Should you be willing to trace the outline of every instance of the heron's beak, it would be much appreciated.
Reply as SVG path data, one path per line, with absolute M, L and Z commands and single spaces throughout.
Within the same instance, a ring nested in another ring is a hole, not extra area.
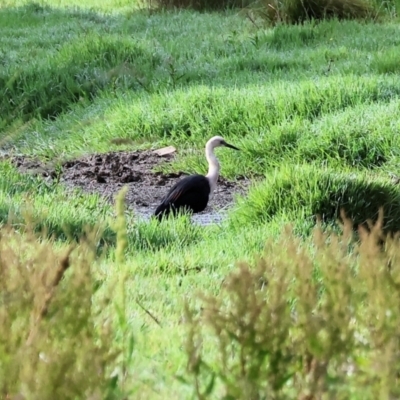
M 240 149 L 228 143 L 224 142 L 224 146 L 225 146 L 232 149 L 239 150 L 240 152 Z

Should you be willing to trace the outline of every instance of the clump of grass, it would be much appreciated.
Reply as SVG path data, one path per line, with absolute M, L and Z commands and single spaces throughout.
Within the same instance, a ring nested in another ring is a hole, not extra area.
M 104 229 L 99 230 L 98 239 L 102 245 L 114 244 L 116 240 L 115 234 L 106 222 L 106 216 L 111 215 L 112 209 L 98 194 L 86 195 L 80 191 L 68 192 L 55 181 L 47 181 L 38 175 L 21 173 L 8 161 L 1 161 L 0 166 L 0 223 L 5 224 L 12 216 L 12 223 L 23 229 L 27 222 L 25 217 L 29 215 L 29 222 L 36 232 L 54 239 L 79 241 L 80 237 L 84 234 L 86 228 L 94 229 L 102 223 Z M 68 199 L 68 206 L 66 206 L 66 199 Z
M 187 345 L 188 373 L 193 379 L 193 386 L 198 398 L 253 399 L 265 399 L 374 398 L 396 398 L 400 394 L 397 382 L 400 366 L 398 362 L 400 326 L 400 262 L 399 235 L 385 236 L 382 230 L 383 213 L 371 230 L 359 228 L 360 242 L 354 242 L 352 222 L 344 217 L 345 223 L 341 234 L 328 234 L 319 227 L 315 229 L 313 239 L 309 244 L 302 243 L 288 228 L 277 242 L 267 242 L 264 255 L 255 266 L 243 262 L 227 276 L 219 295 L 200 294 L 200 311 L 193 305 L 186 307 L 189 330 Z
M 354 127 L 348 126 L 346 130 L 341 128 L 327 129 L 316 134 L 313 132 L 314 136 L 312 141 L 309 136 L 305 138 L 299 143 L 299 156 L 304 160 L 313 162 L 330 159 L 354 167 L 364 167 L 372 169 L 380 166 L 386 163 L 391 155 L 391 150 L 396 146 L 391 146 L 396 136 L 391 137 L 387 134 L 383 139 L 380 131 L 369 132 L 369 127 L 358 126 Z
M 251 12 L 274 24 L 295 24 L 313 20 L 322 20 L 336 18 L 340 20 L 350 19 L 375 19 L 380 12 L 378 3 L 368 0 L 286 0 L 282 1 L 274 0 L 256 0 L 250 7 Z
M 400 70 L 400 57 L 398 53 L 393 47 L 389 49 L 385 49 L 385 51 L 381 52 L 376 55 L 372 61 L 372 68 L 375 69 L 378 73 L 387 74 L 397 74 Z
M 3 398 L 46 399 L 99 398 L 104 395 L 108 396 L 115 389 L 110 368 L 116 365 L 119 350 L 113 345 L 114 337 L 113 327 L 103 316 L 104 308 L 109 301 L 106 295 L 93 301 L 99 284 L 94 269 L 97 261 L 96 248 L 92 235 L 88 234 L 80 240 L 79 244 L 72 245 L 66 250 L 56 248 L 53 243 L 38 239 L 32 230 L 21 233 L 14 230 L 9 224 L 1 228 L 0 244 L 0 390 Z
M 252 188 L 246 197 L 239 199 L 236 211 L 232 215 L 232 223 L 247 224 L 256 224 L 268 222 L 278 215 L 285 216 L 293 221 L 300 220 L 309 222 L 309 226 L 314 225 L 318 214 L 325 223 L 333 224 L 339 216 L 340 209 L 344 209 L 347 214 L 354 222 L 354 226 L 365 223 L 370 218 L 376 222 L 379 207 L 383 207 L 385 212 L 384 225 L 384 231 L 400 231 L 400 188 L 387 179 L 376 176 L 371 176 L 371 172 L 343 172 L 306 165 L 291 166 L 283 165 L 282 167 L 267 175 L 264 182 Z
M 67 43 L 55 55 L 35 64 L 0 73 L 0 87 L 5 88 L 0 100 L 0 105 L 6 118 L 1 124 L 5 125 L 10 124 L 15 118 L 19 117 L 24 121 L 34 117 L 53 118 L 70 107 L 73 103 L 90 99 L 107 86 L 115 89 L 119 87 L 134 89 L 142 88 L 143 82 L 151 70 L 150 65 L 155 66 L 157 62 L 143 47 L 132 41 L 113 36 L 101 37 L 97 34 L 86 34 L 83 38 Z
M 300 159 L 323 164 L 345 164 L 352 167 L 373 169 L 389 163 L 393 159 L 398 159 L 397 150 L 398 127 L 392 116 L 398 109 L 397 101 L 393 100 L 388 103 L 381 103 L 356 106 L 350 109 L 325 115 L 308 127 L 304 128 L 298 143 L 297 153 Z
M 158 220 L 152 219 L 149 221 L 137 221 L 129 230 L 129 247 L 131 251 L 137 250 L 153 252 L 165 248 L 172 248 L 179 245 L 180 249 L 197 242 L 203 237 L 204 233 L 200 225 L 193 224 L 189 215 L 183 213 L 175 218 L 165 218 L 161 226 Z

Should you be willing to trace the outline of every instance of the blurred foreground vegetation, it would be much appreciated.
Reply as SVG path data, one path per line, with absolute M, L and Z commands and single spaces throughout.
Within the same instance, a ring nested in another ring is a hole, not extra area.
M 239 262 L 220 284 L 220 291 L 216 294 L 197 290 L 180 306 L 181 322 L 186 337 L 182 342 L 186 360 L 176 378 L 189 398 L 193 393 L 197 398 L 268 399 L 368 398 L 394 398 L 398 396 L 400 297 L 400 266 L 399 235 L 385 235 L 382 231 L 383 215 L 381 211 L 377 223 L 359 229 L 356 237 L 352 222 L 342 214 L 343 223 L 340 234 L 326 232 L 318 225 L 307 241 L 301 241 L 288 225 L 276 240 L 268 240 L 262 256 L 255 263 Z M 1 298 L 0 307 L 1 326 L 0 343 L 0 385 L 3 397 L 23 399 L 82 398 L 102 399 L 155 397 L 157 393 L 142 392 L 144 381 L 135 379 L 141 368 L 139 353 L 143 351 L 136 339 L 129 317 L 131 310 L 139 305 L 162 334 L 168 321 L 164 315 L 159 319 L 139 302 L 133 303 L 127 301 L 126 285 L 129 280 L 126 267 L 107 285 L 101 267 L 103 256 L 96 251 L 98 232 L 87 232 L 77 244 L 59 247 L 35 234 L 27 227 L 23 233 L 6 224 L 1 230 L 0 249 Z M 117 221 L 112 224 L 117 235 L 115 264 L 108 262 L 109 267 L 123 265 L 127 243 L 122 192 L 117 204 Z

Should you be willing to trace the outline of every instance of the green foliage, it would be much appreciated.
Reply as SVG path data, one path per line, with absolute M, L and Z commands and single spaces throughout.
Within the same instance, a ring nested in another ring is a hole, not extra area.
M 399 301 L 400 266 L 399 261 L 399 236 L 384 237 L 381 230 L 382 219 L 370 231 L 360 229 L 361 243 L 354 243 L 352 237 L 352 223 L 347 219 L 343 233 L 329 236 L 316 227 L 311 246 L 303 244 L 287 229 L 277 243 L 267 242 L 264 255 L 254 267 L 242 262 L 227 276 L 218 295 L 200 294 L 200 310 L 193 306 L 187 307 L 187 320 L 189 331 L 187 346 L 188 368 L 197 398 L 252 399 L 315 399 L 328 397 L 337 399 L 360 398 L 372 399 L 397 397 L 399 393 L 397 382 L 400 366 L 396 357 L 400 349 L 398 340 L 400 316 Z

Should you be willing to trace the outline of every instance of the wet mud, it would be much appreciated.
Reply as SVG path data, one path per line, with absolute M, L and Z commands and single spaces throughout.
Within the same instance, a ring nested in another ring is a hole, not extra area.
M 128 190 L 126 198 L 127 207 L 136 211 L 140 215 L 147 220 L 171 186 L 178 180 L 183 178 L 186 174 L 182 172 L 174 173 L 155 172 L 154 167 L 170 162 L 175 158 L 174 153 L 161 156 L 151 151 L 117 151 L 104 154 L 94 154 L 82 157 L 78 159 L 64 162 L 60 168 L 21 156 L 10 157 L 12 162 L 20 172 L 38 174 L 47 179 L 57 179 L 69 189 L 79 188 L 88 193 L 98 193 L 113 204 L 116 196 L 123 186 L 128 185 Z M 246 193 L 249 182 L 244 179 L 233 182 L 220 177 L 216 191 L 212 200 L 206 210 L 201 213 L 193 215 L 193 221 L 203 224 L 221 221 L 227 208 L 233 204 L 234 195 Z

